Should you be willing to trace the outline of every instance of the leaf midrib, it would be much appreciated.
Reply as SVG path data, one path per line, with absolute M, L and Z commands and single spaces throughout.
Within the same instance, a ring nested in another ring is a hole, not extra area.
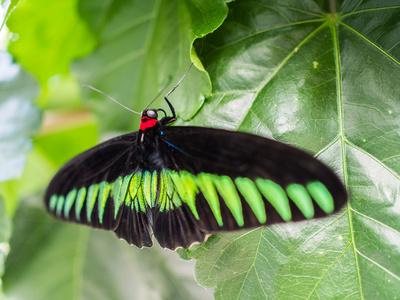
M 348 176 L 347 161 L 345 140 L 344 131 L 343 110 L 341 82 L 341 68 L 339 52 L 338 33 L 338 27 L 336 26 L 336 22 L 333 18 L 331 24 L 331 29 L 333 36 L 335 63 L 336 67 L 337 89 L 337 100 L 339 119 L 339 135 L 341 151 L 342 159 L 343 179 L 347 191 L 349 189 Z M 355 267 L 358 279 L 360 295 L 362 300 L 364 299 L 363 292 L 362 283 L 359 264 L 358 259 L 354 233 L 353 223 L 352 219 L 350 201 L 349 201 L 347 205 L 347 211 L 349 223 L 349 228 L 351 240 L 351 245 L 353 245 L 353 249 L 355 260 Z

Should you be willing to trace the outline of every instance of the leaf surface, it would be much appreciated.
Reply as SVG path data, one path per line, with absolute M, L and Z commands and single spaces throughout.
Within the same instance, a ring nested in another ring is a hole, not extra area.
M 0 63 L 2 67 L 0 74 L 0 182 L 21 176 L 26 162 L 26 155 L 32 148 L 31 136 L 38 131 L 40 123 L 40 113 L 33 103 L 32 103 L 38 92 L 37 84 L 32 77 L 26 73 L 16 64 L 12 62 L 12 57 L 8 54 L 4 52 L 0 52 Z
M 143 110 L 167 83 L 170 75 L 173 83 L 168 85 L 167 90 L 171 89 L 185 73 L 190 65 L 190 54 L 196 62 L 197 56 L 191 49 L 191 45 L 194 39 L 201 37 L 216 29 L 226 17 L 227 9 L 224 0 L 212 1 L 197 0 L 171 1 L 164 0 L 154 1 L 124 1 L 123 5 L 108 5 L 106 0 L 92 2 L 82 1 L 80 7 L 81 16 L 87 20 L 88 24 L 98 41 L 98 47 L 92 54 L 79 61 L 74 65 L 74 69 L 79 75 L 79 80 L 83 83 L 92 85 L 108 94 L 130 108 L 139 112 Z M 176 105 L 176 109 L 179 116 L 184 119 L 190 119 L 197 112 L 204 101 L 204 97 L 210 93 L 210 81 L 207 73 L 196 68 L 192 68 L 190 75 L 185 80 L 184 87 L 177 89 L 171 97 Z M 102 114 L 102 128 L 117 128 L 123 130 L 130 130 L 137 128 L 138 118 L 132 117 L 132 113 L 116 108 L 115 104 L 104 100 L 104 96 L 97 93 L 91 92 L 92 98 L 103 100 L 96 104 L 97 111 Z M 161 106 L 167 109 L 164 103 L 159 101 L 155 106 Z
M 76 0 L 57 1 L 45 0 L 32 2 L 30 1 L 20 1 L 14 5 L 14 12 L 8 17 L 7 26 L 13 34 L 8 49 L 24 68 L 34 74 L 41 84 L 45 92 L 48 88 L 48 80 L 56 74 L 66 75 L 69 71 L 71 60 L 75 59 L 84 55 L 93 49 L 94 41 L 87 29 L 83 21 L 78 16 L 75 8 L 77 4 Z
M 0 299 L 2 296 L 2 282 L 1 277 L 3 276 L 4 272 L 4 264 L 7 256 L 10 250 L 9 241 L 11 234 L 11 221 L 9 217 L 6 212 L 5 205 L 5 203 L 3 198 L 0 194 Z
M 47 215 L 37 204 L 41 199 L 31 199 L 21 206 L 15 218 L 14 233 L 10 243 L 12 251 L 6 262 L 6 274 L 3 279 L 6 296 L 15 299 L 66 299 L 121 299 L 209 299 L 209 293 L 193 281 L 191 262 L 183 261 L 174 253 L 162 250 L 159 246 L 148 249 L 139 249 L 117 239 L 113 233 L 109 232 L 93 230 L 85 227 L 57 222 Z
M 351 197 L 350 203 L 340 214 L 321 220 L 275 226 L 244 232 L 216 235 L 206 243 L 189 252 L 189 256 L 197 259 L 196 276 L 200 283 L 216 289 L 216 299 L 274 299 L 321 298 L 388 299 L 400 294 L 400 266 L 398 209 L 399 163 L 399 91 L 399 28 L 394 21 L 400 10 L 396 1 L 387 4 L 382 1 L 367 2 L 345 1 L 337 16 L 326 15 L 312 1 L 236 1 L 229 6 L 230 12 L 224 25 L 196 46 L 214 84 L 212 94 L 194 121 L 199 124 L 249 131 L 290 143 L 315 154 L 333 168 L 343 179 Z

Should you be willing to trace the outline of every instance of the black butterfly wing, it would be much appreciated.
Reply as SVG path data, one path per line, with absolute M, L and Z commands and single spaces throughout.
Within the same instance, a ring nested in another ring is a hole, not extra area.
M 187 248 L 194 242 L 202 242 L 207 234 L 217 231 L 233 230 L 286 221 L 295 221 L 324 216 L 339 209 L 347 201 L 347 194 L 340 180 L 323 164 L 306 153 L 279 142 L 248 134 L 208 128 L 186 127 L 163 127 L 161 133 L 155 128 L 151 128 L 141 138 L 142 145 L 137 145 L 138 132 L 120 136 L 97 146 L 81 154 L 62 167 L 51 182 L 46 194 L 46 206 L 51 213 L 60 219 L 114 231 L 121 238 L 139 247 L 152 245 L 151 235 L 153 231 L 161 246 L 171 249 L 179 247 Z
M 139 168 L 139 159 L 136 154 L 138 132 L 128 134 L 117 137 L 101 144 L 75 157 L 61 168 L 51 181 L 46 193 L 45 202 L 47 209 L 57 218 L 67 221 L 88 225 L 97 228 L 115 231 L 118 236 L 139 247 L 146 246 L 152 246 L 152 230 L 149 226 L 149 217 L 146 205 L 140 198 L 131 199 L 127 191 L 142 172 Z
M 201 242 L 207 233 L 218 231 L 226 231 L 290 221 L 297 221 L 325 216 L 338 210 L 347 202 L 347 193 L 342 183 L 332 171 L 317 159 L 300 150 L 279 142 L 251 134 L 201 127 L 164 127 L 162 130 L 160 151 L 164 154 L 164 162 L 170 182 L 165 186 L 173 186 L 169 192 L 159 198 L 160 210 L 154 221 L 154 234 L 161 245 L 168 248 L 187 247 L 194 242 Z

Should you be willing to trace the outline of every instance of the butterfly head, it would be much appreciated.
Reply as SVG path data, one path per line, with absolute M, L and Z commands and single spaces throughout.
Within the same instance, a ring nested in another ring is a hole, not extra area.
M 141 117 L 140 130 L 142 130 L 142 131 L 148 128 L 154 127 L 157 124 L 158 120 L 158 115 L 157 110 L 151 109 L 147 109 L 142 112 Z

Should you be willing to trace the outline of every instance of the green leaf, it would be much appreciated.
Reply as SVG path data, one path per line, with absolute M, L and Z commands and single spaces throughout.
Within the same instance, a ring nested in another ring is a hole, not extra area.
M 150 102 L 168 81 L 168 76 L 173 75 L 174 85 L 190 66 L 190 56 L 201 67 L 194 52 L 191 53 L 191 45 L 195 38 L 201 37 L 217 28 L 225 18 L 227 13 L 227 8 L 224 0 L 213 1 L 197 0 L 172 1 L 168 0 L 154 1 L 124 1 L 122 5 L 108 5 L 106 0 L 93 2 L 87 1 L 80 1 L 80 10 L 82 17 L 86 19 L 98 41 L 98 47 L 93 53 L 75 64 L 74 69 L 77 73 L 82 84 L 89 84 L 103 91 L 127 106 L 137 111 L 142 111 Z M 205 96 L 209 94 L 211 86 L 207 73 L 196 68 L 192 68 L 182 87 L 176 90 L 171 98 L 176 103 L 176 111 L 182 119 L 190 119 L 197 112 L 204 100 Z M 126 130 L 137 127 L 138 118 L 132 118 L 132 114 L 128 112 L 123 112 L 111 102 L 104 100 L 104 96 L 91 91 L 92 98 L 101 99 L 96 105 L 98 112 L 102 114 L 102 127 Z
M 2 30 L 4 25 L 7 21 L 9 17 L 14 10 L 17 6 L 20 0 L 12 0 L 9 2 L 7 7 L 5 7 L 7 5 L 4 0 L 0 2 L 3 6 L 4 5 L 4 9 L 6 9 L 6 14 L 5 12 L 4 18 L 0 26 L 0 30 Z
M 9 46 L 9 50 L 22 66 L 35 75 L 46 92 L 48 79 L 57 74 L 68 74 L 71 60 L 81 57 L 91 51 L 94 45 L 93 39 L 82 21 L 79 17 L 76 11 L 76 0 L 55 1 L 49 0 L 41 0 L 39 1 L 21 1 L 15 4 L 18 8 L 13 11 L 7 22 L 7 26 L 13 34 Z
M 52 115 L 48 114 L 48 120 L 52 119 L 56 124 L 47 124 L 47 131 L 42 132 L 42 134 L 35 139 L 35 147 L 44 154 L 45 152 L 48 160 L 56 169 L 54 171 L 59 168 L 69 160 L 80 153 L 96 145 L 98 138 L 97 130 L 98 125 L 91 115 L 84 113 L 72 113 L 68 115 L 64 115 L 56 114 Z
M 38 91 L 38 87 L 34 79 L 22 70 L 18 65 L 13 63 L 10 55 L 4 52 L 0 52 L 0 63 L 1 67 L 0 78 L 0 173 L 0 182 L 21 176 L 26 162 L 26 155 L 32 148 L 31 136 L 38 131 L 41 119 L 39 111 L 32 102 L 36 98 Z
M 5 204 L 3 199 L 1 195 L 0 196 L 0 299 L 2 295 L 2 281 L 1 277 L 3 276 L 4 272 L 4 263 L 10 249 L 9 245 L 9 241 L 11 234 L 11 222 L 7 214 L 6 213 Z
M 226 21 L 219 29 L 196 45 L 213 82 L 213 91 L 193 123 L 247 131 L 285 141 L 314 153 L 342 176 L 351 197 L 350 203 L 340 214 L 319 220 L 268 227 L 245 232 L 214 235 L 208 242 L 193 249 L 188 255 L 196 259 L 196 277 L 201 285 L 216 287 L 215 295 L 217 299 L 295 299 L 299 298 L 340 299 L 347 297 L 358 299 L 395 299 L 400 293 L 400 253 L 398 245 L 400 227 L 398 206 L 400 123 L 399 119 L 400 69 L 400 29 L 396 20 L 400 12 L 399 1 L 392 1 L 389 7 L 386 1 L 345 1 L 338 14 L 333 16 L 325 14 L 311 1 L 253 1 L 236 1 L 229 6 L 230 12 Z
M 48 113 L 45 119 L 43 128 L 39 136 L 34 139 L 34 149 L 28 154 L 26 166 L 23 173 L 17 180 L 13 180 L 6 182 L 0 184 L 0 193 L 3 194 L 7 204 L 7 210 L 10 216 L 13 216 L 18 207 L 19 199 L 42 191 L 47 185 L 56 171 L 65 163 L 74 156 L 96 145 L 98 141 L 97 124 L 88 113 L 81 113 L 59 114 L 54 113 Z
M 21 206 L 15 218 L 15 225 L 14 234 L 11 240 L 11 252 L 6 262 L 6 274 L 3 279 L 6 296 L 13 299 L 67 299 L 120 299 L 207 299 L 209 294 L 204 288 L 198 286 L 192 279 L 192 262 L 183 261 L 174 253 L 162 250 L 159 246 L 143 250 L 130 246 L 126 243 L 121 241 L 111 232 L 92 230 L 86 227 L 63 223 L 54 220 L 34 203 L 42 199 L 30 199 Z

